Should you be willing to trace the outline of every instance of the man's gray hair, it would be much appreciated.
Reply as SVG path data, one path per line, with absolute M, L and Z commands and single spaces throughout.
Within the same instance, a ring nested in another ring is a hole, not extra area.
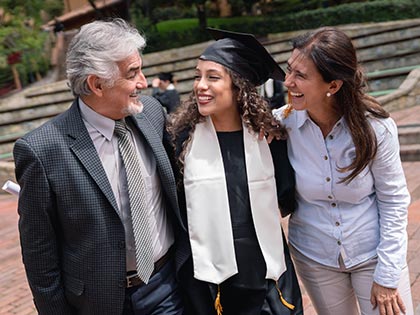
M 96 75 L 108 86 L 112 86 L 119 75 L 119 69 L 117 63 L 125 59 L 137 51 L 141 53 L 146 44 L 145 38 L 132 26 L 122 19 L 117 18 L 110 21 L 96 21 L 83 25 L 78 33 L 75 35 L 70 44 L 67 52 L 66 65 L 67 78 L 69 82 L 72 92 L 76 96 L 85 95 L 89 95 L 91 92 L 87 84 L 87 79 L 89 75 Z

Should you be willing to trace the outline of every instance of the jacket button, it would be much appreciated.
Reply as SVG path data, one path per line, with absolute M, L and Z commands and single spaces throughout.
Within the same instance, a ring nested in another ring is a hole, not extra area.
M 124 288 L 126 286 L 126 282 L 124 280 L 120 280 L 118 284 L 118 285 L 120 288 Z
M 124 249 L 125 247 L 125 241 L 120 241 L 118 245 L 119 249 Z

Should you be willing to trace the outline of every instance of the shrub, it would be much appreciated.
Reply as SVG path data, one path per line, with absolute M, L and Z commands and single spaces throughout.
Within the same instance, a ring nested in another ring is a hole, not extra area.
M 326 25 L 337 25 L 354 23 L 373 22 L 416 18 L 420 17 L 420 0 L 382 0 L 363 2 L 346 3 L 332 7 L 326 7 L 328 1 L 322 0 L 309 0 L 304 2 L 296 0 L 278 0 L 273 8 L 270 15 L 266 17 L 243 17 L 208 19 L 207 22 L 209 26 L 241 32 L 247 32 L 262 36 L 266 34 L 305 29 L 311 29 Z M 175 21 L 167 21 L 157 24 L 156 29 L 153 34 L 146 30 L 149 40 L 153 45 L 147 48 L 147 52 L 163 50 L 192 44 L 210 39 L 210 37 L 199 30 L 197 19 L 186 19 Z M 298 10 L 292 13 L 284 14 L 286 10 L 292 10 L 296 8 L 306 8 L 307 10 Z M 292 5 L 280 9 L 280 3 L 287 3 Z M 319 8 L 314 10 L 310 8 Z

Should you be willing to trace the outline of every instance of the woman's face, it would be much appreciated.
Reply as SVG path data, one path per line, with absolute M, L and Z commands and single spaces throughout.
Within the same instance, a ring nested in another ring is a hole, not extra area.
M 313 110 L 322 106 L 326 103 L 328 103 L 327 93 L 329 92 L 330 84 L 324 81 L 321 75 L 318 71 L 313 61 L 300 52 L 298 49 L 294 49 L 287 63 L 287 67 L 286 76 L 284 84 L 288 89 L 289 93 L 289 103 L 297 110 Z
M 195 77 L 193 89 L 197 101 L 199 113 L 204 116 L 211 116 L 214 122 L 215 119 L 219 120 L 223 118 L 223 120 L 238 116 L 238 107 L 234 97 L 232 80 L 229 74 L 223 66 L 217 63 L 211 61 L 199 60 L 195 72 Z

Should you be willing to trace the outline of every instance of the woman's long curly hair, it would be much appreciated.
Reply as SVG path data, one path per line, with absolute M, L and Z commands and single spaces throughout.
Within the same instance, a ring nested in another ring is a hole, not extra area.
M 335 28 L 329 27 L 323 27 L 311 32 L 306 33 L 292 41 L 293 49 L 297 49 L 307 57 L 313 61 L 325 82 L 330 82 L 334 80 L 343 80 L 343 85 L 335 95 L 336 100 L 335 105 L 335 109 L 345 120 L 349 128 L 355 147 L 356 156 L 349 166 L 338 166 L 339 172 L 346 172 L 350 171 L 350 174 L 343 178 L 341 182 L 349 182 L 362 172 L 365 167 L 374 159 L 377 151 L 377 140 L 373 129 L 368 121 L 368 117 L 383 118 L 389 117 L 389 113 L 382 108 L 379 102 L 365 92 L 366 85 L 366 80 L 361 70 L 357 60 L 356 51 L 349 37 L 343 32 Z
M 266 100 L 258 94 L 256 87 L 247 80 L 242 78 L 240 75 L 224 67 L 230 76 L 232 80 L 233 97 L 237 99 L 237 105 L 243 122 L 246 127 L 258 134 L 262 131 L 277 138 L 286 139 L 286 128 L 274 119 Z M 176 145 L 179 135 L 189 129 L 189 133 L 186 139 L 182 144 L 181 151 L 176 155 L 179 155 L 177 162 L 182 174 L 184 164 L 184 160 L 188 145 L 191 141 L 195 128 L 197 124 L 204 121 L 206 118 L 199 113 L 198 107 L 194 91 L 189 94 L 188 99 L 184 101 L 178 106 L 176 111 L 170 115 L 168 120 L 167 129 L 171 137 L 174 148 L 176 151 Z

